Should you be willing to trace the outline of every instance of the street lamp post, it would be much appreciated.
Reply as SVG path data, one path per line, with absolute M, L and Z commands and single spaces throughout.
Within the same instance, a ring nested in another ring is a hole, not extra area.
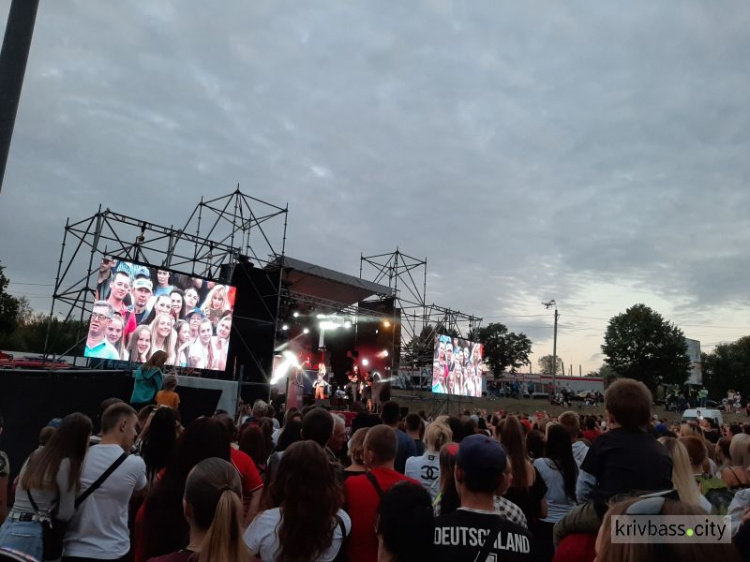
M 554 299 L 547 302 L 542 303 L 545 308 L 549 309 L 554 306 L 554 325 L 553 348 L 553 371 L 552 376 L 553 390 L 553 394 L 557 393 L 556 392 L 556 366 L 557 356 L 556 352 L 557 340 L 557 331 L 559 314 L 556 301 Z

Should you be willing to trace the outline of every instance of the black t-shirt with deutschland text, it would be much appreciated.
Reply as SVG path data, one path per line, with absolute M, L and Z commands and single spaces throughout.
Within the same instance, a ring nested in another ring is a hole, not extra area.
M 477 557 L 493 528 L 499 529 L 486 560 L 487 562 L 504 561 L 534 561 L 531 545 L 531 536 L 526 529 L 501 517 L 494 512 L 464 508 L 459 508 L 455 512 L 437 517 L 434 537 L 435 553 L 435 562 L 478 562 Z

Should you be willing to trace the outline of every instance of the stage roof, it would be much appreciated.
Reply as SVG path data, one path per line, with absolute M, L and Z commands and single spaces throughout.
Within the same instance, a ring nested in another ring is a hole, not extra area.
M 354 304 L 372 296 L 391 296 L 395 293 L 390 287 L 382 285 L 286 256 L 282 256 L 273 262 L 269 267 L 280 266 L 284 269 L 284 279 L 290 291 L 317 298 L 335 302 L 347 306 Z

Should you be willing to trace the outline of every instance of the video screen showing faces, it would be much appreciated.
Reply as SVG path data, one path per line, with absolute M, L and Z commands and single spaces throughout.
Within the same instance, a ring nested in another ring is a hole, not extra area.
M 483 349 L 481 344 L 459 338 L 455 338 L 445 335 L 438 335 L 435 339 L 432 385 L 432 392 L 438 394 L 446 394 L 459 396 L 482 397 L 482 361 Z
M 166 365 L 205 370 L 224 371 L 226 367 L 235 298 L 235 288 L 204 279 L 105 257 L 100 262 L 84 355 L 91 358 L 145 363 L 160 351 L 167 355 Z

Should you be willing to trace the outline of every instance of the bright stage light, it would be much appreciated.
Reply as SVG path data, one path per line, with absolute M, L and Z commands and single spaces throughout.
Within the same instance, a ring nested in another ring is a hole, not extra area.
M 294 311 L 296 312 L 293 313 L 293 317 L 296 318 L 300 317 L 299 316 L 299 312 Z
M 383 322 L 383 326 L 386 327 L 386 328 L 391 326 L 391 325 L 390 321 L 386 320 Z
M 344 324 L 344 328 L 346 328 L 348 329 L 352 327 L 352 323 L 350 321 L 346 321 Z
M 321 321 L 319 324 L 320 329 L 323 330 L 334 330 L 340 327 L 338 323 L 328 320 L 324 321 Z
M 291 369 L 297 369 L 301 367 L 296 356 L 293 352 L 287 350 L 282 353 L 284 359 L 276 368 L 273 373 L 270 384 L 275 384 L 287 376 Z
M 377 355 L 378 358 L 385 358 L 389 356 L 389 352 L 386 350 L 380 351 Z
M 289 328 L 290 327 L 286 324 L 285 324 L 283 325 L 282 326 L 282 331 L 287 331 Z
M 369 360 L 367 359 L 362 359 L 362 365 L 366 367 L 367 366 L 369 365 Z
M 311 331 L 307 328 L 304 328 L 303 331 L 304 334 L 309 334 L 310 332 Z

